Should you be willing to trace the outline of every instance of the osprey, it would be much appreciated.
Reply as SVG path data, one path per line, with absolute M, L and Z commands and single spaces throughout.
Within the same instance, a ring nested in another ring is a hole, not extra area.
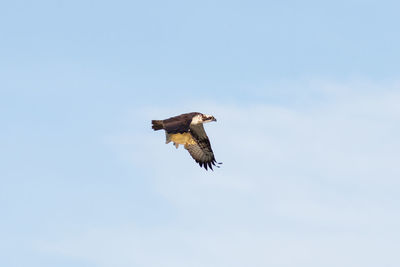
M 172 141 L 177 149 L 181 143 L 188 152 L 189 152 L 192 157 L 199 165 L 207 170 L 208 167 L 213 170 L 212 166 L 220 167 L 214 164 L 223 164 L 216 162 L 211 146 L 210 142 L 202 124 L 204 123 L 213 121 L 217 121 L 213 116 L 204 114 L 197 112 L 192 112 L 183 114 L 163 120 L 152 120 L 152 127 L 155 131 L 164 129 L 166 133 L 166 145 Z

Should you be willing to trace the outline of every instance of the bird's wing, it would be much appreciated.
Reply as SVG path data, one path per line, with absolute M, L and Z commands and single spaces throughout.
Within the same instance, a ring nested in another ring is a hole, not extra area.
M 195 161 L 202 167 L 204 167 L 207 171 L 208 167 L 213 171 L 213 166 L 217 166 L 215 158 L 212 150 L 210 142 L 202 124 L 195 125 L 190 125 L 190 129 L 189 131 L 193 138 L 193 142 L 189 142 L 185 145 L 185 149 L 187 149 L 190 154 Z M 217 163 L 220 164 L 222 163 Z
M 190 127 L 191 122 L 193 117 L 199 113 L 192 112 L 194 113 L 189 113 L 169 118 L 170 119 L 163 120 L 164 128 L 165 129 L 167 133 L 171 134 L 188 132 Z

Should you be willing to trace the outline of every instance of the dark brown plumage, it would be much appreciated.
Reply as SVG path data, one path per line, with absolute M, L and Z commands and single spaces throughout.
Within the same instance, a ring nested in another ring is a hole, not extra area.
M 152 120 L 152 128 L 155 130 L 159 130 L 164 129 L 167 137 L 166 144 L 172 141 L 177 148 L 181 143 L 187 149 L 192 158 L 202 167 L 213 170 L 213 166 L 220 167 L 215 164 L 223 164 L 216 161 L 214 155 L 209 139 L 203 127 L 203 123 L 217 120 L 213 116 L 207 115 L 197 112 L 192 112 L 162 120 Z

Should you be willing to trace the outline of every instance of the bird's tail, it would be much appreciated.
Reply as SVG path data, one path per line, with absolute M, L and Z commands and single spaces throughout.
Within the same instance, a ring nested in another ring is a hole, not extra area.
M 156 130 L 160 130 L 164 128 L 163 121 L 161 120 L 152 120 L 152 130 L 153 128 L 156 132 Z

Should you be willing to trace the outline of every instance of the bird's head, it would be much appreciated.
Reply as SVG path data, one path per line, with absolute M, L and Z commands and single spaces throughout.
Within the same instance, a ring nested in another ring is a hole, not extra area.
M 217 120 L 213 117 L 215 116 L 204 114 L 200 115 L 202 116 L 202 121 L 203 123 L 208 122 L 216 121 Z
M 217 120 L 213 117 L 215 116 L 204 114 L 199 114 L 195 116 L 194 116 L 191 123 L 192 124 L 197 125 L 195 124 L 210 122 L 215 121 Z

